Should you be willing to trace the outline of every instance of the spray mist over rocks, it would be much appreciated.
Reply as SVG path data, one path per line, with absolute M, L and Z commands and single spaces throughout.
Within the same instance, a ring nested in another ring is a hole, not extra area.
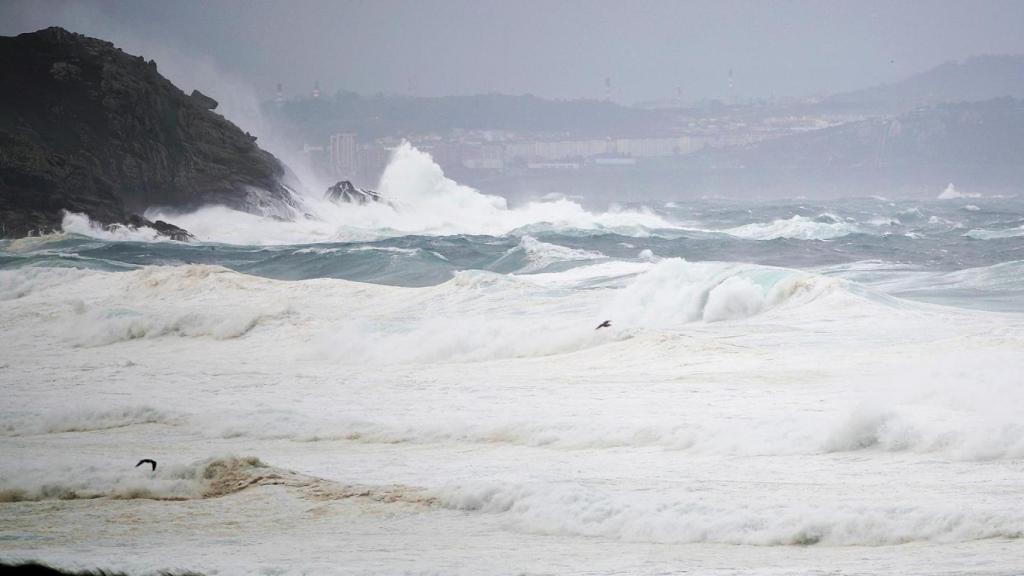
M 308 190 L 301 199 L 304 210 L 313 217 L 282 222 L 217 207 L 207 207 L 191 213 L 170 213 L 158 210 L 146 211 L 147 218 L 173 221 L 205 241 L 258 245 L 371 240 L 412 234 L 436 236 L 462 234 L 502 236 L 524 226 L 540 226 L 547 230 L 581 229 L 596 230 L 633 235 L 644 235 L 655 229 L 673 227 L 669 221 L 647 209 L 615 209 L 602 213 L 591 213 L 577 203 L 566 199 L 528 203 L 511 209 L 504 198 L 485 194 L 447 178 L 429 154 L 404 142 L 395 148 L 378 186 L 378 192 L 389 202 L 360 205 L 333 203 Z

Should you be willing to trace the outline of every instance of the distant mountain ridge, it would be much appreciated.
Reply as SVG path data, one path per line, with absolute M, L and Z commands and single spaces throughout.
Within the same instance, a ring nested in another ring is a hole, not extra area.
M 710 150 L 694 155 L 687 163 L 691 171 L 724 188 L 770 191 L 786 191 L 795 195 L 862 195 L 898 193 L 902 195 L 936 195 L 951 181 L 975 191 L 1017 193 L 1024 184 L 1024 99 L 1002 98 L 983 102 L 965 102 L 922 107 L 894 116 L 872 118 L 741 147 Z
M 55 27 L 11 37 L 0 37 L 0 161 L 0 236 L 20 236 L 58 229 L 64 210 L 84 213 L 101 224 L 147 225 L 138 215 L 152 206 L 186 210 L 213 203 L 256 213 L 283 216 L 290 214 L 293 201 L 291 192 L 281 181 L 286 169 L 274 156 L 256 146 L 256 139 L 216 113 L 217 101 L 197 91 L 188 96 L 158 73 L 156 63 L 125 53 L 110 43 Z
M 1024 98 L 1024 55 L 980 55 L 958 62 L 948 62 L 924 72 L 916 74 L 899 81 L 832 96 L 827 100 L 837 103 L 873 103 L 900 109 L 908 109 L 918 106 L 954 102 L 975 102 L 1005 97 Z

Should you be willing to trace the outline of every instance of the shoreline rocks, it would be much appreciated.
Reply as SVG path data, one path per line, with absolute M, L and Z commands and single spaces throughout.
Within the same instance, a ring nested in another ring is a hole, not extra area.
M 290 219 L 295 216 L 297 203 L 292 193 L 281 181 L 286 169 L 276 157 L 258 147 L 254 138 L 215 112 L 217 101 L 197 90 L 187 95 L 158 73 L 156 62 L 127 54 L 108 42 L 55 27 L 11 37 L 0 37 L 0 127 L 0 237 L 14 237 L 59 230 L 63 211 L 82 213 L 101 225 L 133 224 L 146 209 L 157 207 L 185 211 L 214 203 L 261 215 Z M 145 224 L 172 237 L 187 238 L 192 236 L 171 224 Z

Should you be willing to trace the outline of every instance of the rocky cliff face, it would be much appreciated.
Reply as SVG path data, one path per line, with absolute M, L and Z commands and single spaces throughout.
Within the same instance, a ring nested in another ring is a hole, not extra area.
M 258 147 L 254 138 L 214 112 L 216 101 L 197 91 L 188 96 L 159 74 L 156 63 L 123 52 L 111 43 L 55 28 L 0 39 L 0 236 L 14 237 L 58 228 L 63 210 L 85 213 L 95 220 L 105 224 L 139 222 L 134 216 L 153 206 L 187 210 L 207 204 L 220 204 L 245 211 L 289 218 L 294 203 L 291 192 L 279 182 L 285 170 L 278 160 Z

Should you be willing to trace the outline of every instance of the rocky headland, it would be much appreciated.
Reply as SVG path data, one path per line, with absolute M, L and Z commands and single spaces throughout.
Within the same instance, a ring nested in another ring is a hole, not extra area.
M 278 218 L 291 218 L 295 205 L 292 191 L 281 182 L 286 170 L 279 160 L 258 146 L 255 138 L 215 112 L 218 102 L 196 90 L 187 95 L 160 74 L 156 62 L 128 54 L 110 43 L 55 27 L 11 37 L 0 37 L 0 163 L 0 237 L 17 237 L 59 230 L 64 211 L 83 213 L 102 225 L 149 226 L 164 235 L 185 241 L 189 233 L 166 222 L 149 222 L 141 214 L 154 207 L 188 211 L 211 203 Z

